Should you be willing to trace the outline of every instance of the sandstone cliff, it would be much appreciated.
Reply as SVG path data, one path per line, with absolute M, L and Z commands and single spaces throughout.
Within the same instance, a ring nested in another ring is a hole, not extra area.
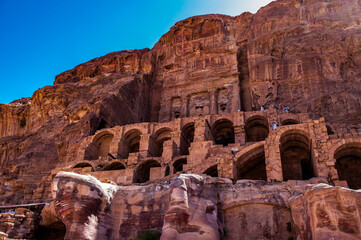
M 10 104 L 0 104 L 0 169 L 2 173 L 0 183 L 8 182 L 7 186 L 1 185 L 0 203 L 42 201 L 52 199 L 49 189 L 52 169 L 73 159 L 81 141 L 100 129 L 139 122 L 166 122 L 178 117 L 187 117 L 202 114 L 216 114 L 222 111 L 230 113 L 238 110 L 249 111 L 263 107 L 271 108 L 276 105 L 289 106 L 293 113 L 307 113 L 314 118 L 324 117 L 334 129 L 344 132 L 360 129 L 361 111 L 361 41 L 361 2 L 356 0 L 343 1 L 339 0 L 324 1 L 320 0 L 278 0 L 259 10 L 256 14 L 244 13 L 236 17 L 220 15 L 208 15 L 192 17 L 175 24 L 152 49 L 115 52 L 80 65 L 57 76 L 53 85 L 38 90 L 29 98 L 17 100 Z

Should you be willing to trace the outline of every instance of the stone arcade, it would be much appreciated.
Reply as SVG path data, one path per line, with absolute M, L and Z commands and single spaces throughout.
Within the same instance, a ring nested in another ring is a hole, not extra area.
M 268 181 L 307 180 L 317 176 L 327 178 L 334 184 L 355 189 L 361 189 L 360 163 L 361 138 L 360 134 L 331 135 L 323 118 L 316 120 L 310 120 L 306 114 L 294 114 L 279 110 L 272 109 L 263 111 L 225 113 L 219 115 L 205 115 L 182 118 L 176 118 L 169 122 L 157 123 L 140 123 L 99 130 L 94 135 L 84 139 L 73 162 L 69 162 L 64 166 L 53 170 L 53 175 L 60 171 L 70 171 L 89 174 L 98 178 L 106 178 L 118 184 L 124 184 L 141 183 L 158 179 L 179 172 L 189 172 L 237 180 L 242 179 L 264 180 Z M 282 124 L 275 130 L 271 129 L 271 122 L 278 122 Z

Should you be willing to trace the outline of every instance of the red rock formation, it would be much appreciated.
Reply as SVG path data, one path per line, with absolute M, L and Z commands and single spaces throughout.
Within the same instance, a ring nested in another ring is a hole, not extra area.
M 300 150 L 310 162 L 311 157 L 315 162 L 315 176 L 328 176 L 328 182 L 341 185 L 347 180 L 357 189 L 359 179 L 356 173 L 349 174 L 347 168 L 339 177 L 337 171 L 343 171 L 344 165 L 337 163 L 351 157 L 353 166 L 358 166 L 361 126 L 361 70 L 360 34 L 361 2 L 356 0 L 278 0 L 261 9 L 255 14 L 247 13 L 234 17 L 219 15 L 195 16 L 179 22 L 166 33 L 152 49 L 115 52 L 80 65 L 57 76 L 53 85 L 38 90 L 31 97 L 0 105 L 0 204 L 46 201 L 52 200 L 50 184 L 58 168 L 71 168 L 74 161 L 81 160 L 79 170 L 112 170 L 109 159 L 120 158 L 117 166 L 133 166 L 123 170 L 124 176 L 111 176 L 126 183 L 159 178 L 170 172 L 169 164 L 180 163 L 175 170 L 186 170 L 230 177 L 238 175 L 249 176 L 262 172 L 261 179 L 279 181 L 293 177 L 282 172 L 282 157 L 293 157 L 292 153 L 286 151 L 288 139 L 296 148 L 300 143 L 304 149 Z M 115 237 L 129 238 L 128 228 L 135 232 L 143 228 L 162 229 L 158 220 L 150 217 L 153 213 L 161 219 L 166 212 L 166 200 L 158 200 L 165 204 L 152 211 L 145 202 L 133 208 L 135 214 L 126 211 L 127 203 L 118 203 L 128 220 L 118 224 Z M 58 198 L 59 204 L 58 215 L 69 226 L 80 221 L 68 211 L 76 207 L 76 201 L 66 210 L 60 203 L 70 201 L 76 194 L 63 191 Z M 275 217 L 289 219 L 287 204 L 266 208 L 253 201 L 254 209 L 265 209 L 267 219 Z M 260 170 L 250 173 L 234 172 L 243 166 L 239 159 L 244 158 L 257 160 L 265 158 L 265 164 L 260 164 Z M 263 236 L 288 237 L 288 233 L 279 229 L 284 222 L 274 221 L 269 232 L 267 222 L 260 222 Z M 298 123 L 301 127 L 270 132 L 271 121 L 280 121 L 284 125 Z M 242 216 L 251 216 L 254 222 L 259 216 L 248 206 L 240 206 L 235 210 Z M 349 225 L 340 217 L 339 231 L 357 235 L 354 225 Z M 284 116 L 273 106 L 290 107 L 290 112 L 301 114 Z M 84 202 L 98 208 L 101 204 L 100 200 L 84 196 Z M 304 237 L 310 230 L 300 223 L 298 234 Z M 174 227 L 172 217 L 175 213 L 170 210 L 165 225 Z M 199 229 L 217 228 L 213 218 L 209 227 L 201 221 Z M 235 221 L 234 216 L 224 208 L 226 221 Z M 226 225 L 232 237 L 238 234 L 239 229 Z M 113 143 L 102 144 L 101 137 L 114 139 Z M 196 209 L 191 203 L 188 210 L 182 210 L 180 216 Z M 149 186 L 144 196 L 150 197 L 155 190 Z M 318 236 L 325 236 L 330 233 L 311 229 Z M 262 112 L 250 112 L 262 106 L 267 110 Z M 141 221 L 139 211 L 151 221 Z M 291 129 L 288 137 L 278 133 Z M 219 162 L 224 163 L 225 169 L 216 169 Z M 86 217 L 92 212 L 82 208 Z M 314 119 L 325 118 L 320 120 L 308 120 L 305 114 Z M 344 175 L 352 175 L 352 179 L 343 179 Z M 228 137 L 226 142 L 219 141 L 223 137 Z M 241 225 L 243 230 L 254 229 Z M 139 169 L 133 167 L 143 161 Z M 251 145 L 258 140 L 266 142 Z M 202 191 L 197 197 L 204 199 Z M 325 215 L 320 207 L 319 215 Z M 181 226 L 190 229 L 188 223 Z M 306 210 L 312 215 L 315 210 Z M 301 176 L 301 169 L 296 173 Z
M 37 226 L 37 221 L 39 216 L 35 213 L 27 209 L 23 208 L 17 208 L 14 212 L 0 213 L 0 239 L 34 239 Z
M 173 180 L 170 189 L 170 206 L 164 217 L 164 223 L 161 240 L 172 240 L 185 238 L 196 239 L 206 239 L 213 240 L 220 239 L 219 233 L 222 232 L 217 216 L 217 196 L 214 183 L 212 182 L 210 178 L 204 178 L 198 175 L 180 175 L 179 177 Z
M 67 229 L 65 239 L 131 239 L 143 232 L 151 230 L 162 230 L 161 239 L 236 239 L 240 237 L 244 239 L 260 238 L 265 239 L 319 239 L 323 238 L 346 239 L 360 239 L 361 218 L 357 212 L 361 210 L 360 202 L 361 198 L 361 192 L 324 184 L 325 179 L 317 178 L 307 181 L 291 181 L 275 184 L 252 180 L 240 180 L 235 184 L 228 179 L 216 178 L 192 174 L 183 174 L 174 178 L 170 185 L 164 183 L 153 186 L 117 186 L 101 183 L 93 177 L 61 172 L 54 178 L 54 204 L 44 209 L 42 214 L 47 220 L 43 221 L 43 225 L 52 224 L 59 219 L 65 223 Z

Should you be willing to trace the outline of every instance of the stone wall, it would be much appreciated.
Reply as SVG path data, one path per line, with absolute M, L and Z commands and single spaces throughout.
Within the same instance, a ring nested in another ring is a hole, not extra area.
M 39 217 L 36 213 L 24 208 L 17 208 L 14 212 L 0 213 L 0 239 L 34 239 L 36 235 L 36 231 L 38 227 Z

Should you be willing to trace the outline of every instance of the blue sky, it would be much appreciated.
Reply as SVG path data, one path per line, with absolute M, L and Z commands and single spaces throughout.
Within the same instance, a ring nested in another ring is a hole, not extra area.
M 140 0 L 106 0 L 102 1 L 89 0 L 0 0 L 0 81 L 1 85 L 0 98 L 0 103 L 7 103 L 22 97 L 30 97 L 34 91 L 44 86 L 52 84 L 56 75 L 72 68 L 79 64 L 114 51 L 147 48 L 152 48 L 157 41 L 165 33 L 177 22 L 191 16 L 204 14 L 217 13 L 235 16 L 247 11 L 254 13 L 261 7 L 267 4 L 272 0 Z

